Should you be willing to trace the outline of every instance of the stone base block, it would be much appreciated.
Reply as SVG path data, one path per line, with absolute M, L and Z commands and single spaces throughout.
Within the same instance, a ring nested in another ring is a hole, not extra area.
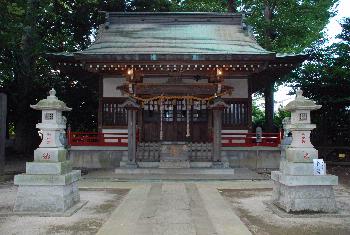
M 57 186 L 55 185 L 63 186 L 68 185 L 79 180 L 81 176 L 81 174 L 80 170 L 74 170 L 64 175 L 42 174 L 43 175 L 35 174 L 25 174 L 15 175 L 14 180 L 14 184 L 20 186 L 24 185 L 31 186 L 37 185 L 38 186 Z
M 19 185 L 16 199 L 14 209 L 15 212 L 40 213 L 62 213 L 69 209 L 73 206 L 80 201 L 80 197 L 78 189 L 77 181 L 76 181 L 66 185 L 55 185 L 51 186 L 47 185 Z
M 313 159 L 317 159 L 318 157 L 318 152 L 316 149 L 312 148 L 294 148 L 290 147 L 286 149 L 286 158 L 289 162 L 293 162 L 308 163 L 308 162 L 312 163 L 313 161 Z
M 291 175 L 283 174 L 279 171 L 272 171 L 271 174 L 271 179 L 287 186 L 329 186 L 338 185 L 338 177 L 333 175 Z
M 138 167 L 137 163 L 133 162 L 125 161 L 121 161 L 120 164 L 120 168 L 138 168 Z
M 274 204 L 287 212 L 321 212 L 332 213 L 337 211 L 333 188 L 331 185 L 297 186 L 288 186 L 277 181 L 274 181 L 273 193 L 273 197 L 272 199 Z
M 156 161 L 158 162 L 137 162 L 138 167 L 141 168 L 159 168 L 159 166 L 160 162 Z
M 313 175 L 313 163 L 294 163 L 286 161 L 281 161 L 280 164 L 280 169 L 281 173 L 288 175 Z
M 36 148 L 38 149 L 34 150 L 34 161 L 37 162 L 61 162 L 66 161 L 67 157 L 67 150 L 63 148 Z
M 214 168 L 230 168 L 229 166 L 229 162 L 213 162 L 211 167 Z
M 179 161 L 181 160 L 161 160 L 159 166 L 159 168 L 190 168 L 190 164 L 189 160 Z
M 63 162 L 27 162 L 26 165 L 26 173 L 29 174 L 55 174 L 60 175 L 65 174 L 72 171 L 72 163 L 69 161 L 65 161 Z

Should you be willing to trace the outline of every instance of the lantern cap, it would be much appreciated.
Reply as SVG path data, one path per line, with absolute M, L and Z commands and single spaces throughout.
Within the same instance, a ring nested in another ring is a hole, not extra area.
M 30 105 L 30 107 L 36 110 L 52 110 L 67 111 L 71 111 L 72 109 L 66 106 L 66 105 L 63 101 L 59 100 L 58 99 L 56 96 L 56 92 L 53 87 L 49 92 L 49 96 L 45 99 L 40 100 L 36 105 Z
M 308 99 L 303 96 L 303 91 L 301 90 L 297 90 L 295 99 L 287 104 L 285 107 L 286 112 L 287 111 L 302 110 L 316 110 L 321 108 L 323 106 L 315 104 L 315 101 Z

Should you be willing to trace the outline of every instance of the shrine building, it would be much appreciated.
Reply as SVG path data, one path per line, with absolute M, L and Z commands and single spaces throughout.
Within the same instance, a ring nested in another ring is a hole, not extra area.
M 184 167 L 247 167 L 253 169 L 278 168 L 279 156 L 280 133 L 256 133 L 252 126 L 252 94 L 263 89 L 265 84 L 289 73 L 305 60 L 305 55 L 282 55 L 266 50 L 259 46 L 243 21 L 243 14 L 218 13 L 130 13 L 108 12 L 105 23 L 100 26 L 94 43 L 85 50 L 69 53 L 56 53 L 48 56 L 50 60 L 63 73 L 78 69 L 99 75 L 99 92 L 98 131 L 75 132 L 73 125 L 68 132 L 68 141 L 70 156 L 75 166 L 92 168 L 135 167 L 165 167 L 173 165 Z

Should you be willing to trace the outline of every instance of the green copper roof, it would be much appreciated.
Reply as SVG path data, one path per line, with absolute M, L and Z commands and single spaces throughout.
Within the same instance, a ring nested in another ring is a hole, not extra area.
M 101 25 L 95 42 L 90 47 L 83 51 L 74 53 L 77 55 L 104 55 L 167 54 L 214 54 L 237 55 L 269 55 L 274 53 L 267 51 L 258 45 L 254 39 L 248 35 L 247 31 L 242 29 L 242 14 L 200 13 L 107 13 L 107 22 L 103 25 Z

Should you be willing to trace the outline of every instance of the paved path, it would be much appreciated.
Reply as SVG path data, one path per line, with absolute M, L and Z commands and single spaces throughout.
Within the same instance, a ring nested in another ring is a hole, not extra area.
M 232 210 L 229 204 L 219 193 L 215 185 L 192 182 L 161 182 L 155 183 L 139 185 L 133 188 L 99 231 L 98 234 L 139 235 L 216 235 L 240 235 L 251 234 L 245 225 L 241 222 L 239 218 Z

